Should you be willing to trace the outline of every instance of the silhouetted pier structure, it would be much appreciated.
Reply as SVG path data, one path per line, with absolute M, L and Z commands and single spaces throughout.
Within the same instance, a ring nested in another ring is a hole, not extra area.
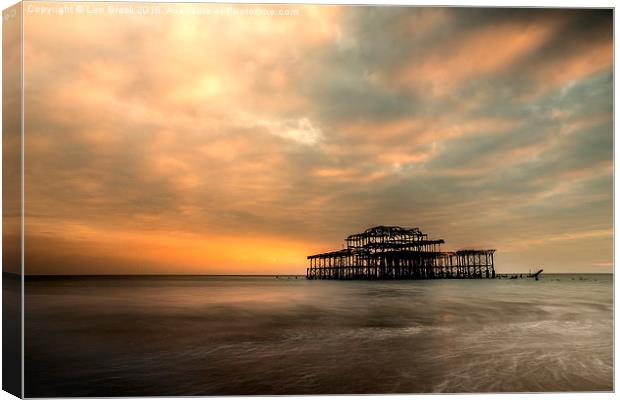
M 406 228 L 395 226 L 377 226 L 360 233 L 351 235 L 346 238 L 347 247 L 341 250 L 307 256 L 309 263 L 306 275 L 308 279 L 356 279 L 360 280 L 381 279 L 470 279 L 495 278 L 494 262 L 493 257 L 495 250 L 480 250 L 468 249 L 451 252 L 440 251 L 444 239 L 431 239 L 417 228 Z

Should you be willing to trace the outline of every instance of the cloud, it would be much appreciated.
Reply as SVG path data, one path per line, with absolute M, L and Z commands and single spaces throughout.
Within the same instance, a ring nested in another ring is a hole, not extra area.
M 157 18 L 86 16 L 27 16 L 25 51 L 27 232 L 36 251 L 28 271 L 96 273 L 127 270 L 165 272 L 303 272 L 305 254 L 337 248 L 346 235 L 376 224 L 413 225 L 447 241 L 447 248 L 476 246 L 497 248 L 499 270 L 518 270 L 535 255 L 552 270 L 582 270 L 611 261 L 608 236 L 588 236 L 588 251 L 573 260 L 556 256 L 571 245 L 566 232 L 607 232 L 611 227 L 612 193 L 612 23 L 610 10 L 489 9 L 300 6 L 300 17 L 276 18 L 162 16 Z M 533 236 L 550 243 L 550 251 L 527 248 Z
M 541 46 L 553 32 L 554 27 L 551 23 L 526 25 L 518 23 L 508 23 L 500 25 L 489 25 L 474 29 L 459 36 L 455 36 L 433 48 L 419 54 L 397 74 L 396 85 L 410 85 L 425 91 L 429 95 L 445 96 L 466 80 L 492 74 L 500 73 L 521 57 Z
M 270 132 L 275 135 L 296 142 L 307 145 L 315 145 L 322 140 L 323 135 L 319 128 L 314 127 L 311 121 L 304 117 L 294 120 L 285 120 L 277 121 L 261 120 L 257 121 L 258 126 L 264 127 Z

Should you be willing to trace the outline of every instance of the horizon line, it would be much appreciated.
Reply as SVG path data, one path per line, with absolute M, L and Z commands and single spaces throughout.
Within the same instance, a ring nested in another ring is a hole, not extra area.
M 23 274 L 7 271 L 3 271 L 3 275 L 7 275 L 22 276 L 26 278 L 39 278 L 62 277 L 167 277 L 181 276 L 192 277 L 247 277 L 267 277 L 290 276 L 307 276 L 304 274 L 292 274 L 288 273 L 282 274 L 210 274 L 206 273 L 202 274 L 165 273 L 157 274 L 142 274 L 138 273 L 120 274 Z M 586 272 L 582 271 L 574 272 L 565 272 L 551 272 L 543 273 L 546 275 L 551 275 L 564 274 L 568 275 L 573 274 L 592 274 L 609 275 L 614 273 L 613 271 L 607 272 Z M 499 272 L 495 275 L 526 274 L 529 272 Z

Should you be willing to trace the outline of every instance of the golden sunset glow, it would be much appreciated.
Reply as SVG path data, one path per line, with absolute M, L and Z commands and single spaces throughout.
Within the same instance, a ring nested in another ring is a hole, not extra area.
M 446 240 L 451 246 L 497 248 L 497 271 L 522 271 L 542 264 L 548 272 L 573 271 L 609 272 L 612 258 L 612 19 L 610 10 L 477 9 L 278 5 L 236 5 L 274 11 L 275 15 L 215 15 L 221 5 L 200 5 L 212 9 L 212 15 L 170 14 L 162 3 L 160 15 L 89 13 L 58 14 L 34 12 L 26 3 L 24 10 L 26 202 L 26 274 L 182 273 L 241 274 L 304 273 L 307 255 L 340 246 L 344 236 L 378 224 L 416 226 Z M 76 3 L 35 3 L 42 8 Z M 276 15 L 280 10 L 296 10 L 296 15 Z M 102 8 L 123 3 L 98 3 Z

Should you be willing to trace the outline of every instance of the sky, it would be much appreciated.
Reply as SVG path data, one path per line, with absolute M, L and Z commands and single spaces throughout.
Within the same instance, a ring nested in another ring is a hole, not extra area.
M 181 15 L 161 4 L 160 15 L 36 12 L 25 6 L 24 38 L 26 274 L 266 274 L 305 273 L 307 255 L 341 248 L 345 236 L 379 224 L 418 227 L 432 237 L 446 240 L 443 249 L 494 248 L 497 272 L 525 271 L 541 266 L 547 272 L 611 272 L 613 227 L 612 10 L 510 9 L 262 5 L 277 15 L 238 15 L 246 5 L 219 16 L 213 4 L 209 15 Z

